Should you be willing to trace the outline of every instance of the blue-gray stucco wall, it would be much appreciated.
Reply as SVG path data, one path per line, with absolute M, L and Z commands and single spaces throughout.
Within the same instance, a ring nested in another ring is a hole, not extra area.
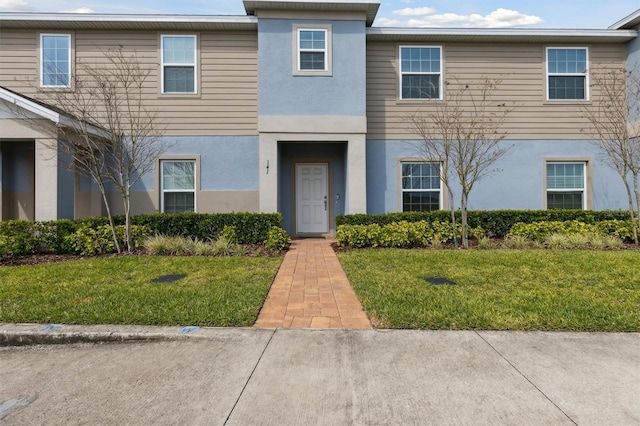
M 75 192 L 75 174 L 70 167 L 72 160 L 71 156 L 64 153 L 61 147 L 58 150 L 58 161 L 57 176 L 58 182 L 57 205 L 57 217 L 59 218 L 74 219 L 75 211 L 74 205 L 75 200 L 74 196 Z
M 544 194 L 543 171 L 545 158 L 569 158 L 584 157 L 591 161 L 592 171 L 593 209 L 598 210 L 627 208 L 628 202 L 620 177 L 609 167 L 603 163 L 596 147 L 588 141 L 582 140 L 506 140 L 501 144 L 509 150 L 493 167 L 496 171 L 478 182 L 471 192 L 468 209 L 479 210 L 510 209 L 543 209 Z M 367 140 L 367 209 L 369 214 L 400 211 L 399 198 L 398 164 L 400 159 L 421 157 L 419 141 L 401 140 Z M 455 199 L 455 207 L 459 208 L 460 185 L 452 185 Z
M 259 187 L 259 140 L 257 136 L 195 136 L 193 137 L 163 137 L 162 141 L 167 149 L 162 155 L 168 157 L 172 155 L 189 156 L 200 156 L 200 189 L 206 191 L 257 191 Z M 157 170 L 147 174 L 136 184 L 134 190 L 146 191 L 154 189 Z
M 366 46 L 364 21 L 334 21 L 267 19 L 261 18 L 258 25 L 259 53 L 259 114 L 269 116 L 364 116 L 366 112 Z M 333 69 L 332 76 L 293 76 L 294 59 L 293 54 L 293 24 L 330 24 L 332 32 L 332 55 Z

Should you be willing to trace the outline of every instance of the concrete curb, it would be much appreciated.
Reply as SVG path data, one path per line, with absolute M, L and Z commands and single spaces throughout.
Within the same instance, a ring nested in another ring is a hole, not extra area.
M 142 326 L 110 325 L 89 325 L 85 326 L 57 324 L 14 324 L 0 323 L 0 346 L 50 345 L 57 344 L 84 343 L 98 343 L 121 342 L 181 340 L 198 339 L 220 338 L 221 330 L 230 330 L 222 328 L 185 326 L 181 327 Z

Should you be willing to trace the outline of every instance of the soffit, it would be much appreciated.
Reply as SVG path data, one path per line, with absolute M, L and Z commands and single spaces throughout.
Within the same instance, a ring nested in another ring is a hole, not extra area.
M 502 42 L 541 43 L 620 43 L 630 41 L 638 36 L 637 31 L 627 30 L 586 30 L 542 29 L 450 29 L 384 28 L 377 27 L 366 29 L 367 41 L 416 42 Z
M 117 14 L 86 14 L 64 13 L 7 13 L 0 13 L 0 29 L 44 29 L 77 30 L 85 29 L 90 30 L 167 30 L 188 31 L 211 30 L 257 30 L 257 18 L 246 16 L 219 16 L 197 15 L 145 15 L 131 14 L 127 15 Z

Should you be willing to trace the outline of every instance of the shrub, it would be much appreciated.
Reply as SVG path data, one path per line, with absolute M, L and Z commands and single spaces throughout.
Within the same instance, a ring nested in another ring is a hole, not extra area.
M 272 226 L 268 232 L 266 239 L 262 242 L 268 249 L 276 251 L 286 249 L 289 243 L 289 236 L 285 230 L 278 226 Z
M 69 243 L 65 236 L 73 234 L 77 228 L 76 224 L 72 221 L 68 219 L 54 220 L 56 221 L 38 222 L 34 223 L 34 236 L 36 240 L 36 252 L 42 253 L 47 252 L 52 252 L 58 254 L 64 254 L 73 253 L 74 249 Z
M 618 237 L 610 235 L 594 234 L 587 235 L 575 233 L 573 234 L 550 234 L 545 241 L 545 245 L 549 248 L 554 249 L 604 249 L 606 248 L 617 249 L 621 247 L 623 243 Z
M 571 235 L 576 234 L 586 236 L 593 234 L 600 234 L 601 232 L 596 225 L 575 221 L 568 221 L 564 222 L 554 221 L 549 222 L 523 223 L 518 223 L 514 225 L 508 235 L 510 237 L 518 236 L 523 237 L 529 240 L 541 242 L 545 241 L 548 237 L 554 234 L 565 235 Z
M 38 245 L 34 232 L 34 222 L 25 220 L 11 220 L 9 221 L 0 222 L 0 235 L 4 236 L 0 243 L 2 247 L 0 251 L 6 255 L 17 256 L 21 256 L 36 253 Z
M 81 226 L 72 234 L 65 237 L 69 245 L 78 253 L 84 255 L 94 255 L 117 252 L 116 246 L 113 240 L 112 231 L 110 225 L 103 225 L 93 228 L 86 226 Z M 146 237 L 152 232 L 146 226 L 131 225 L 131 237 L 134 247 L 142 245 Z M 126 243 L 125 228 L 123 224 L 116 226 L 116 234 L 121 247 L 125 247 Z
M 447 242 L 453 241 L 454 235 L 454 228 L 450 222 L 435 222 L 419 221 L 415 222 L 402 221 L 385 224 L 381 226 L 375 223 L 368 225 L 339 225 L 335 236 L 339 246 L 350 246 L 354 248 L 371 247 L 398 247 L 402 248 L 413 247 L 430 247 L 437 248 Z M 480 229 L 473 229 L 470 235 L 483 235 L 484 231 Z M 461 226 L 456 224 L 456 234 L 460 236 Z
M 633 241 L 633 235 L 632 224 L 630 220 L 605 220 L 600 222 L 596 223 L 597 228 L 604 234 L 617 237 L 622 241 L 630 242 Z
M 626 220 L 629 212 L 621 210 L 598 211 L 580 210 L 508 210 L 468 211 L 468 225 L 472 228 L 483 228 L 489 236 L 502 238 L 506 236 L 513 225 L 519 222 L 530 223 L 545 221 L 569 221 L 574 220 L 591 224 L 607 220 Z M 367 225 L 376 223 L 381 226 L 390 223 L 403 221 L 412 222 L 426 221 L 431 222 L 450 222 L 450 212 L 441 210 L 430 212 L 407 212 L 365 215 L 367 214 L 341 215 L 337 216 L 336 225 Z M 459 212 L 456 213 L 457 221 L 461 221 Z
M 262 244 L 267 237 L 268 233 L 272 226 L 282 227 L 282 215 L 278 213 L 222 213 L 216 214 L 194 213 L 184 213 L 174 214 L 157 213 L 132 216 L 132 224 L 148 226 L 154 233 L 170 236 L 181 236 L 194 238 L 205 241 L 215 241 L 224 231 L 225 227 L 234 227 L 236 236 L 234 241 L 241 244 Z M 116 220 L 121 221 L 120 216 Z

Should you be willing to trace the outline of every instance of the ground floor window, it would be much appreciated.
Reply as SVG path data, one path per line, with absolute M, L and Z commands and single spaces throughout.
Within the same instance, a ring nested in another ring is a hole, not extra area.
M 546 185 L 547 209 L 586 209 L 586 164 L 583 162 L 548 162 L 546 165 Z
M 431 211 L 441 209 L 441 194 L 440 163 L 436 162 L 401 162 L 402 172 L 402 211 Z
M 195 212 L 195 181 L 196 166 L 195 161 L 175 160 L 163 160 L 161 163 L 161 205 L 162 212 L 169 213 Z

